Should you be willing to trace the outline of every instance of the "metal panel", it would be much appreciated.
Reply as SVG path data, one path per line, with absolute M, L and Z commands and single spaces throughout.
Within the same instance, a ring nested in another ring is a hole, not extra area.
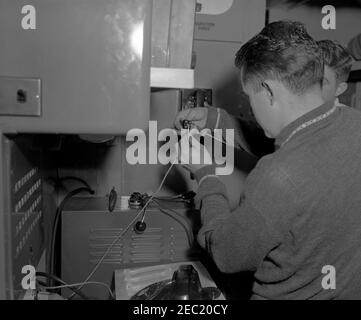
M 92 270 L 107 249 L 124 230 L 138 212 L 137 210 L 117 211 L 110 213 L 106 211 L 107 202 L 105 198 L 75 198 L 65 209 L 62 216 L 62 279 L 67 282 L 74 283 L 83 281 Z M 140 235 L 136 234 L 132 228 L 118 241 L 92 278 L 92 280 L 105 282 L 110 284 L 115 269 L 130 267 L 169 263 L 194 259 L 196 252 L 189 249 L 186 233 L 180 224 L 158 210 L 153 208 L 148 208 L 145 220 L 147 224 L 146 232 Z M 90 296 L 97 296 L 104 299 L 108 296 L 106 291 L 102 292 L 97 288 L 89 286 L 82 290 Z M 184 209 L 176 209 L 183 221 L 193 223 L 188 217 L 196 218 L 195 212 L 190 212 Z
M 190 69 L 192 60 L 192 44 L 193 42 L 196 0 L 154 0 L 153 8 L 152 35 L 152 67 L 167 68 L 177 68 Z
M 193 42 L 194 30 L 196 2 L 195 0 L 182 0 L 184 1 L 172 0 L 172 10 L 171 31 L 170 29 L 171 36 L 169 45 L 170 47 L 170 67 L 175 68 L 190 68 L 192 60 Z
M 24 292 L 21 286 L 22 275 L 21 270 L 24 265 L 37 265 L 43 252 L 44 246 L 44 236 L 42 208 L 42 179 L 38 168 L 39 164 L 39 157 L 33 152 L 29 150 L 25 140 L 23 141 L 17 138 L 13 140 L 2 136 L 3 140 L 1 153 L 2 165 L 1 169 L 3 173 L 2 185 L 1 208 L 1 219 L 3 222 L 0 241 L 2 245 L 0 252 L 2 251 L 0 259 L 0 270 L 5 281 L 5 288 L 0 287 L 0 291 L 5 292 L 5 298 L 12 299 L 20 297 Z
M 0 0 L 0 40 L 2 45 L 0 52 L 0 76 L 28 78 L 40 78 L 42 82 L 42 102 L 43 108 L 41 117 L 0 117 L 0 125 L 7 130 L 15 130 L 19 132 L 34 132 L 123 134 L 132 128 L 147 128 L 149 118 L 151 41 L 151 20 L 152 0 L 146 0 L 46 0 L 32 0 L 31 4 L 36 10 L 36 30 L 24 30 L 21 26 L 22 15 L 20 10 L 29 2 L 24 0 Z
M 233 107 L 235 112 L 240 105 L 240 96 L 238 93 L 240 89 L 240 84 L 238 78 L 237 70 L 234 65 L 234 58 L 236 53 L 242 45 L 238 43 L 228 42 L 198 41 L 195 41 L 194 44 L 195 51 L 197 52 L 197 63 L 195 71 L 195 86 L 198 88 L 211 88 L 213 91 L 213 105 L 219 107 Z
M 251 1 L 247 0 L 229 0 L 225 1 L 213 0 L 198 0 L 201 10 L 196 15 L 195 39 L 199 40 L 235 42 L 245 42 L 261 30 L 265 23 L 266 11 L 266 1 L 264 0 Z
M 194 88 L 194 70 L 190 69 L 180 68 L 182 69 L 166 68 L 155 68 L 151 67 L 151 86 L 154 88 L 173 88 L 178 89 L 176 88 L 190 89 Z
M 7 163 L 6 159 L 5 146 L 4 144 L 6 139 L 0 130 L 0 300 L 12 298 L 11 268 L 11 260 L 9 256 L 9 216 L 10 212 L 9 207 L 9 198 L 8 194 L 9 190 L 8 185 L 8 174 L 7 176 L 8 169 L 5 164 Z
M 153 0 L 153 8 L 152 31 L 152 61 L 151 63 L 152 67 L 169 67 L 169 42 L 170 36 L 169 37 L 170 28 L 171 12 L 171 8 L 172 0 Z
M 40 79 L 30 79 L 16 78 L 0 77 L 0 115 L 13 115 L 36 116 L 41 116 L 41 83 Z

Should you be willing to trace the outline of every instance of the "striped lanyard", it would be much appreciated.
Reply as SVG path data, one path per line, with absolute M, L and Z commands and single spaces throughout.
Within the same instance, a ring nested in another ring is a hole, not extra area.
M 281 147 L 282 147 L 291 140 L 292 137 L 300 131 L 308 127 L 313 124 L 317 123 L 327 118 L 336 111 L 337 107 L 338 106 L 335 106 L 327 112 L 319 116 L 304 123 L 295 129 L 289 136 L 281 145 Z

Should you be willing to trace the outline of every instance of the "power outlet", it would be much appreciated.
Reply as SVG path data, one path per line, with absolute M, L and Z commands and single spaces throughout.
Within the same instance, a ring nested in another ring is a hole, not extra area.
M 8 77 L 0 77 L 0 116 L 41 116 L 41 83 L 40 79 Z

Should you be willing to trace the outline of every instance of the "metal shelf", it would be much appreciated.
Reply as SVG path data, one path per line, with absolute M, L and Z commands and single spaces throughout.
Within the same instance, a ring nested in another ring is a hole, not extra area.
M 194 69 L 186 69 L 164 68 L 151 68 L 151 87 L 156 88 L 166 88 L 187 89 L 191 89 L 195 87 L 194 73 Z

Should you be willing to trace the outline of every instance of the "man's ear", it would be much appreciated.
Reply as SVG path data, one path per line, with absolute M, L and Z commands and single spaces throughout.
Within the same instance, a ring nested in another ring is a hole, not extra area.
M 343 83 L 340 83 L 337 87 L 335 96 L 337 97 L 344 93 L 347 89 L 348 88 L 348 84 L 345 82 L 341 82 Z
M 272 105 L 274 100 L 274 89 L 273 84 L 269 81 L 265 81 L 261 84 L 265 91 L 267 96 L 270 100 L 270 104 Z

